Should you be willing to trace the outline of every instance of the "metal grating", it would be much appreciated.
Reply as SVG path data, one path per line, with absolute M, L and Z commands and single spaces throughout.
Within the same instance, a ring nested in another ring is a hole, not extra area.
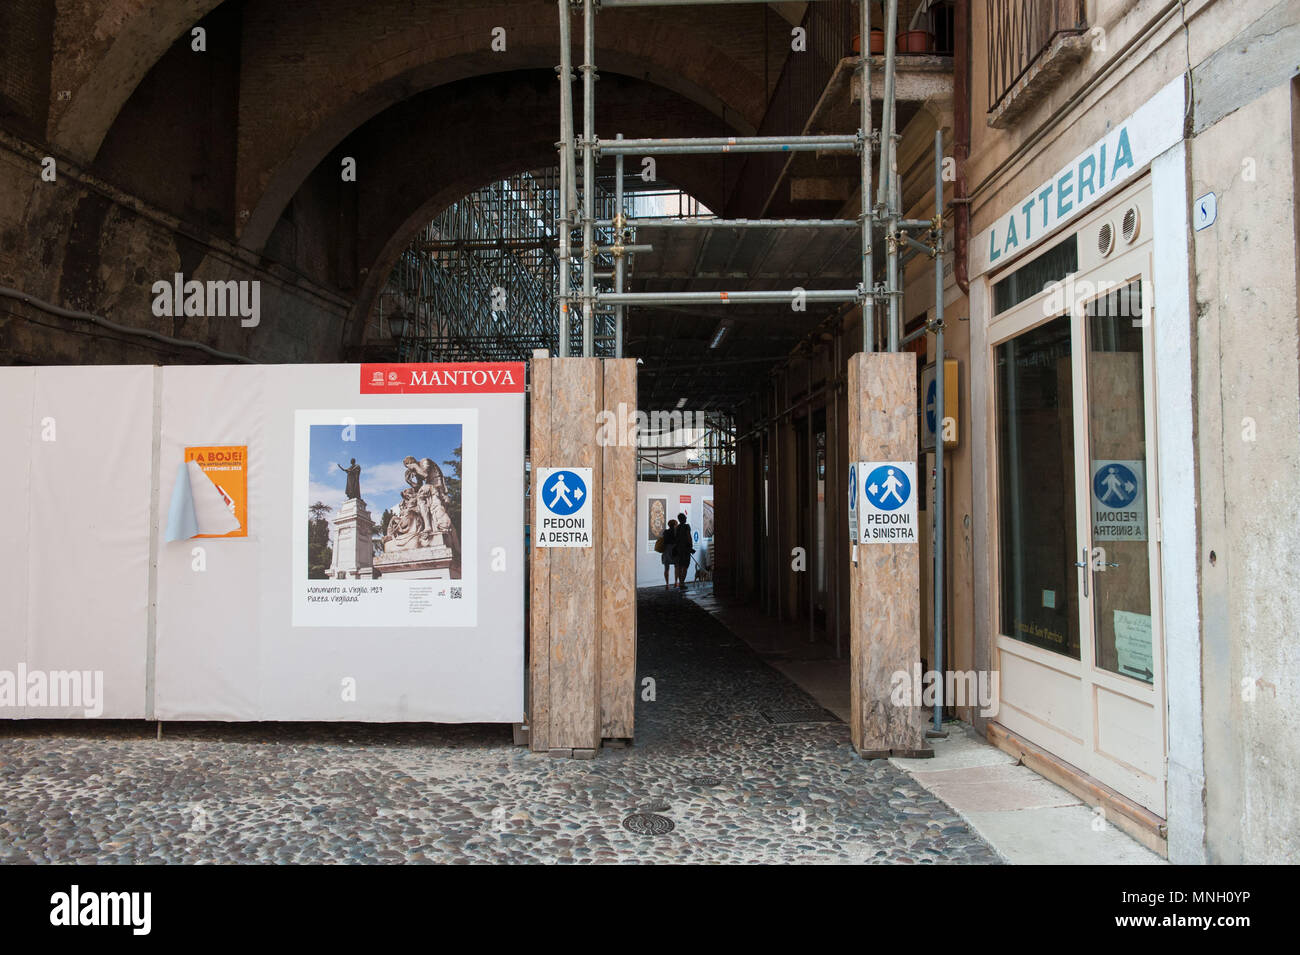
M 624 819 L 622 825 L 628 831 L 638 835 L 649 835 L 654 836 L 663 835 L 673 831 L 675 827 L 675 823 L 667 817 L 653 813 L 634 813 Z

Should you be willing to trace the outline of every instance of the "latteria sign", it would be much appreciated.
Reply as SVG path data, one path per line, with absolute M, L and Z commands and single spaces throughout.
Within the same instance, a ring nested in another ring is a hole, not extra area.
M 858 524 L 861 544 L 915 543 L 918 539 L 916 466 L 914 462 L 887 461 L 883 462 L 858 462 L 857 477 L 860 487 Z
M 1183 77 L 1171 82 L 1125 120 L 1022 199 L 973 240 L 971 251 L 971 276 L 977 276 L 1002 265 L 1101 199 L 1181 139 L 1184 116 Z
M 536 508 L 536 546 L 541 547 L 593 547 L 591 492 L 592 468 L 539 468 L 538 483 L 539 493 Z

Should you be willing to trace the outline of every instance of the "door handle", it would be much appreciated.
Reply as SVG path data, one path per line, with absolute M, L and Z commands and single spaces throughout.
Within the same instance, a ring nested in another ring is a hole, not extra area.
M 1083 580 L 1083 597 L 1088 598 L 1088 591 L 1090 571 L 1090 566 L 1088 560 L 1088 552 L 1085 547 L 1081 552 L 1083 560 L 1076 562 L 1075 566 L 1084 571 Z

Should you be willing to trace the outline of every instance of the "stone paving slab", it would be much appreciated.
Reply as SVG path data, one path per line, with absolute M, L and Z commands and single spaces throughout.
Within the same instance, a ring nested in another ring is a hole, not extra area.
M 862 761 L 851 750 L 847 727 L 840 723 L 771 725 L 760 709 L 816 707 L 812 698 L 766 664 L 707 614 L 677 594 L 645 592 L 639 597 L 639 676 L 654 678 L 655 700 L 638 702 L 636 746 L 602 751 L 594 761 L 556 760 L 512 745 L 510 726 L 311 724 L 167 724 L 160 742 L 151 723 L 0 723 L 0 861 L 132 863 L 319 862 L 590 862 L 879 863 L 998 862 L 998 856 L 949 807 L 888 761 Z M 657 807 L 675 827 L 664 835 L 639 835 L 622 827 L 625 817 Z

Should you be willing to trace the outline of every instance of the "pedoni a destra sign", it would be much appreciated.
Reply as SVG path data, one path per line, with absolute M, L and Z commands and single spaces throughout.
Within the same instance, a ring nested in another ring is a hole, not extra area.
M 360 394 L 522 394 L 525 390 L 525 365 L 521 362 L 502 362 L 498 363 L 365 363 L 360 365 Z
M 1130 116 L 1117 124 L 1103 137 L 1026 195 L 971 241 L 971 277 L 1002 266 L 1109 194 L 1182 138 L 1184 117 L 1184 79 L 1180 77 L 1164 87 Z

